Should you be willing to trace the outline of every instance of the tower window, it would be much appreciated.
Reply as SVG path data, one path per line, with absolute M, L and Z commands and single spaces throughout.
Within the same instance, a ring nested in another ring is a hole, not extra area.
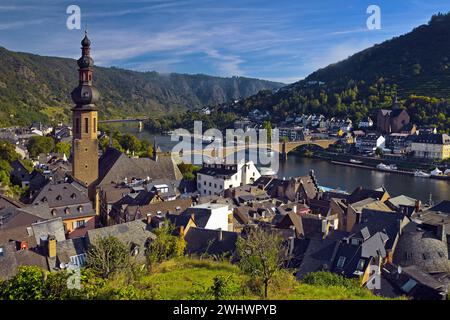
M 89 119 L 87 118 L 85 118 L 85 133 L 86 133 L 90 132 L 88 131 L 89 123 Z
M 95 133 L 97 130 L 96 118 L 93 118 L 93 132 Z

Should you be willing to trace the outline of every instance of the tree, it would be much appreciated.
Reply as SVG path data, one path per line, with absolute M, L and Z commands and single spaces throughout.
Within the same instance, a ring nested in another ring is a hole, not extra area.
M 270 121 L 264 121 L 263 126 L 263 130 L 264 128 L 267 132 L 267 143 L 271 143 L 272 133 L 272 126 Z
M 282 240 L 277 234 L 272 231 L 268 231 L 259 227 L 250 230 L 248 234 L 238 239 L 237 244 L 237 249 L 239 257 L 239 266 L 243 271 L 253 277 L 261 279 L 264 285 L 264 297 L 268 299 L 268 287 L 273 277 L 281 268 L 284 262 L 287 258 Z
M 43 270 L 38 267 L 34 266 L 20 266 L 18 274 L 9 280 L 3 283 L 0 289 L 0 300 L 6 299 L 7 300 L 40 300 L 45 298 L 45 275 Z
M 88 252 L 86 262 L 87 267 L 92 269 L 95 273 L 105 279 L 108 278 L 116 272 L 124 269 L 130 266 L 130 252 L 124 244 L 116 238 L 112 236 L 100 238 L 92 245 Z
M 378 147 L 375 152 L 376 155 L 380 157 L 383 156 L 383 152 L 382 148 Z
M 52 137 L 32 136 L 34 137 L 31 137 L 27 144 L 27 149 L 29 153 L 32 158 L 36 158 L 38 155 L 42 153 L 47 154 L 54 150 L 55 146 L 55 143 Z
M 67 142 L 58 142 L 55 146 L 55 152 L 66 155 L 66 157 L 69 157 L 71 152 L 71 144 Z
M 160 228 L 155 230 L 154 232 L 156 235 L 156 239 L 151 242 L 147 255 L 148 262 L 150 266 L 155 263 L 160 263 L 166 260 L 177 257 L 182 256 L 184 252 L 186 244 L 184 239 L 181 235 L 177 236 L 173 235 L 174 226 L 167 222 Z
M 183 176 L 184 179 L 190 181 L 191 181 L 195 180 L 197 171 L 200 170 L 200 167 L 192 164 L 187 164 L 183 162 L 179 164 L 178 163 L 178 167 Z
M 226 299 L 234 293 L 239 290 L 239 286 L 236 286 L 236 285 L 233 280 L 232 275 L 227 276 L 227 277 L 219 275 L 213 278 L 213 284 L 206 291 L 207 294 L 212 296 L 215 300 L 222 300 Z
M 10 185 L 10 176 L 12 169 L 11 165 L 5 160 L 0 160 L 0 183 L 4 185 Z
M 0 159 L 6 160 L 9 164 L 10 163 L 16 160 L 20 159 L 20 155 L 15 151 L 15 146 L 9 142 L 4 140 L 0 140 Z
M 121 145 L 124 149 L 129 151 L 132 152 L 137 152 L 141 150 L 141 143 L 134 135 L 130 134 L 126 134 L 122 136 L 121 137 L 119 141 Z

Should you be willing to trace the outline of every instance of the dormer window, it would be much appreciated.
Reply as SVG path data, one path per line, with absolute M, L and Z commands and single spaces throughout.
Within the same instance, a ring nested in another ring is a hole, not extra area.
M 70 210 L 67 206 L 64 210 L 65 214 L 70 214 Z
M 342 256 L 340 256 L 337 263 L 337 267 L 341 269 L 342 269 L 345 263 L 346 259 L 346 257 Z
M 44 196 L 41 200 L 41 202 L 47 202 L 47 198 L 45 197 Z
M 83 211 L 83 207 L 80 205 L 77 209 L 79 213 L 82 213 Z
M 56 216 L 57 211 L 55 210 L 57 209 L 52 209 L 51 212 L 52 216 Z
M 62 196 L 60 195 L 59 194 L 56 198 L 56 200 L 60 201 L 61 199 L 62 201 Z
M 76 198 L 76 194 L 74 193 L 72 193 L 71 198 L 74 199 Z

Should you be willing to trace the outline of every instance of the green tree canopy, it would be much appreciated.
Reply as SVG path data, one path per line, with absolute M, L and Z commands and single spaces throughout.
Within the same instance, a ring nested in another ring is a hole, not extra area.
M 36 158 L 38 155 L 42 153 L 47 154 L 53 151 L 55 147 L 55 143 L 53 138 L 50 137 L 34 136 L 29 139 L 29 140 L 27 144 L 27 148 L 29 153 L 32 158 Z

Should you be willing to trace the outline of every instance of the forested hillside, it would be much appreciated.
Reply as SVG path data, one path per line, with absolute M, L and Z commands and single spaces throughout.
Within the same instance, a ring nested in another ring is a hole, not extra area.
M 137 115 L 143 116 L 180 110 L 187 110 L 213 104 L 219 104 L 231 100 L 252 95 L 263 89 L 279 89 L 283 84 L 261 80 L 241 77 L 223 78 L 201 75 L 169 74 L 160 74 L 156 72 L 138 72 L 114 68 L 95 67 L 94 74 L 94 84 L 99 90 L 102 98 L 98 104 L 102 118 L 110 118 Z M 49 122 L 63 120 L 67 120 L 73 103 L 70 99 L 70 93 L 77 84 L 78 75 L 76 61 L 72 59 L 39 56 L 31 54 L 12 52 L 0 46 L 0 126 L 20 124 L 29 124 L 34 120 Z M 92 54 L 95 60 L 95 49 Z

